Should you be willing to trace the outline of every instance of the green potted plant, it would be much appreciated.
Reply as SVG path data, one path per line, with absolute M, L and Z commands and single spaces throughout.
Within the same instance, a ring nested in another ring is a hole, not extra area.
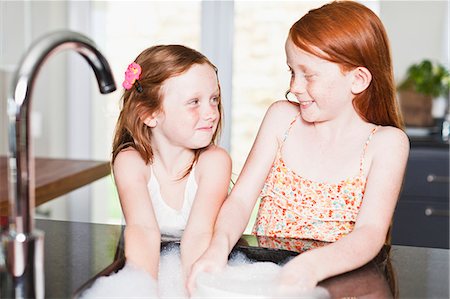
M 442 96 L 448 100 L 449 95 L 450 77 L 449 71 L 441 64 L 425 59 L 419 63 L 411 65 L 407 70 L 405 78 L 398 86 L 400 104 L 406 125 L 409 126 L 432 126 L 434 122 L 431 111 L 432 107 L 433 99 L 437 98 Z

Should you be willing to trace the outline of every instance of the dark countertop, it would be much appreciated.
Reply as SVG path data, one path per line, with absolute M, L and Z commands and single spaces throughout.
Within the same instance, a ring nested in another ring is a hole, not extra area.
M 449 250 L 443 249 L 400 246 L 394 246 L 384 249 L 375 260 L 354 271 L 328 279 L 320 284 L 328 290 L 334 298 L 361 296 L 368 296 L 376 298 L 386 298 L 393 297 L 392 289 L 398 288 L 398 298 L 449 298 Z M 45 298 L 70 298 L 84 285 L 100 272 L 112 264 L 118 248 L 122 248 L 121 243 L 122 226 L 112 225 L 46 220 L 36 220 L 36 227 L 45 232 Z M 237 250 L 253 256 L 257 256 L 262 253 L 267 257 L 267 251 L 275 254 L 277 258 L 283 254 L 292 256 L 298 253 L 277 249 L 266 249 L 259 247 L 263 242 L 253 236 L 244 236 L 238 244 Z M 283 242 L 276 240 L 264 241 L 265 247 L 284 248 Z M 390 258 L 386 259 L 387 253 L 390 248 Z
M 437 135 L 417 136 L 413 136 L 409 135 L 409 141 L 411 145 L 411 148 L 438 148 L 449 149 L 449 142 L 447 141 L 443 141 L 441 137 L 442 136 Z
M 445 142 L 440 139 L 441 138 L 435 137 L 426 136 L 424 137 L 410 137 L 410 142 L 411 148 L 438 148 L 449 149 L 449 141 Z
M 408 126 L 404 129 L 408 135 L 411 144 L 411 148 L 424 148 L 440 148 L 449 149 L 449 140 L 443 140 L 442 131 L 443 126 L 444 118 L 435 118 L 433 126 L 427 127 L 414 127 Z
M 406 131 L 410 140 L 411 148 L 440 148 L 449 149 L 449 141 L 444 141 L 438 129 L 431 130 L 429 134 L 418 135 L 411 132 L 411 128 L 406 128 Z M 418 128 L 421 129 L 427 129 L 425 128 Z M 412 128 L 413 131 L 416 128 Z

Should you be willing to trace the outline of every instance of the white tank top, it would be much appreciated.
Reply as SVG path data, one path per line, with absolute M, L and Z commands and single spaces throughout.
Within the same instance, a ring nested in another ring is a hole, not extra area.
M 195 168 L 192 169 L 188 176 L 185 188 L 183 204 L 181 209 L 177 210 L 169 206 L 162 197 L 159 184 L 151 167 L 151 176 L 147 185 L 152 202 L 153 207 L 159 227 L 162 236 L 163 235 L 177 237 L 181 237 L 182 234 L 186 226 L 195 196 L 197 191 L 198 186 L 195 177 Z

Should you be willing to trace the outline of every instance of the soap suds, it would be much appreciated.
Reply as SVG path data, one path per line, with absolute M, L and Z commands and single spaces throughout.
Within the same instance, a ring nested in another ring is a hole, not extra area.
M 146 272 L 126 263 L 123 269 L 114 274 L 97 279 L 91 287 L 82 294 L 81 298 L 182 298 L 188 298 L 182 278 L 179 247 L 170 246 L 162 251 L 160 259 L 159 278 L 157 282 Z M 233 256 L 224 270 L 217 273 L 200 273 L 197 280 L 197 287 L 191 299 L 198 298 L 271 298 L 276 286 L 276 280 L 281 267 L 273 262 L 254 262 L 250 260 L 241 252 Z M 327 291 L 321 287 L 295 298 L 327 298 Z

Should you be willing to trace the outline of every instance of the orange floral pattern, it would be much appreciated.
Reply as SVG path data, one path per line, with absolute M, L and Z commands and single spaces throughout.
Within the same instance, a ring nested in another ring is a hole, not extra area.
M 252 233 L 258 236 L 268 236 L 275 237 L 309 239 L 330 242 L 336 241 L 352 231 L 362 203 L 366 181 L 363 171 L 363 163 L 366 147 L 378 127 L 374 127 L 364 146 L 360 164 L 360 172 L 358 176 L 345 179 L 337 183 L 326 183 L 313 181 L 302 177 L 290 169 L 283 160 L 281 154 L 281 144 L 260 196 L 261 200 L 257 217 Z M 290 130 L 298 115 L 292 122 L 285 135 L 284 143 Z
M 257 236 L 258 244 L 259 247 L 274 249 L 279 249 L 292 251 L 302 253 L 306 251 L 324 246 L 330 244 L 329 242 L 324 242 L 315 240 L 305 239 L 283 238 L 279 238 L 264 236 Z

